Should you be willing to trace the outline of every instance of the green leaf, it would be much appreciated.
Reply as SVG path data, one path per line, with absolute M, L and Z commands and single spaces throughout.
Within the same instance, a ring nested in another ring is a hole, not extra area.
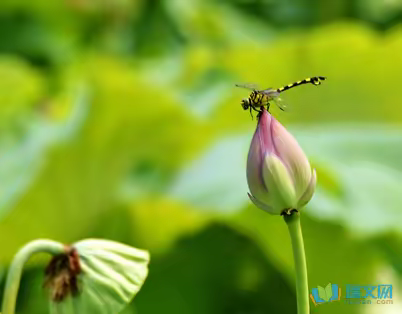
M 88 92 L 84 86 L 77 86 L 74 91 L 68 92 L 66 96 L 72 103 L 71 113 L 63 122 L 57 123 L 53 121 L 43 121 L 23 139 L 1 154 L 0 163 L 0 220 L 18 199 L 26 190 L 39 173 L 43 164 L 43 160 L 46 153 L 52 146 L 61 141 L 65 141 L 76 135 L 85 120 L 89 105 Z
M 45 92 L 45 81 L 40 72 L 22 59 L 14 57 L 7 57 L 1 56 L 0 61 L 0 127 L 2 131 L 1 136 L 3 138 L 5 129 L 13 125 L 16 121 L 22 117 L 28 117 L 33 120 L 32 114 L 35 104 L 42 99 Z
M 342 131 L 320 127 L 308 130 L 299 130 L 295 132 L 297 139 L 312 161 L 314 167 L 315 162 L 320 166 L 317 173 L 318 187 L 312 201 L 306 209 L 310 214 L 321 219 L 339 221 L 356 232 L 369 235 L 383 232 L 388 229 L 400 230 L 401 219 L 399 205 L 402 201 L 401 188 L 402 168 L 400 162 L 402 151 L 396 148 L 402 146 L 402 129 L 391 129 L 378 125 L 374 126 L 361 126 L 357 129 L 353 128 L 344 128 Z M 321 184 L 320 173 L 326 172 L 324 184 Z M 327 182 L 337 182 L 333 190 Z M 320 129 L 320 137 L 315 135 Z
M 162 199 L 158 199 L 154 197 L 152 200 L 145 200 L 141 202 L 137 202 L 130 207 L 130 220 L 132 232 L 138 240 L 141 247 L 145 247 L 153 254 L 159 254 L 168 251 L 177 240 L 177 239 L 186 235 L 192 234 L 203 228 L 210 223 L 211 218 L 207 215 L 203 215 L 200 211 L 194 210 L 181 204 Z
M 220 211 L 235 211 L 243 206 L 249 201 L 247 195 L 248 190 L 245 172 L 245 162 L 251 137 L 247 136 L 225 138 L 212 145 L 201 157 L 184 167 L 180 172 L 171 187 L 169 193 L 172 197 L 195 205 L 199 208 L 204 208 L 209 209 L 214 208 Z

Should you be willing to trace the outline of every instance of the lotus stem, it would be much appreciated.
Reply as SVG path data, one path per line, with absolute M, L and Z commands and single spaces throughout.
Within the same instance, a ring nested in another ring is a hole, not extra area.
M 297 308 L 297 314 L 309 314 L 309 297 L 308 282 L 307 269 L 304 246 L 301 228 L 300 219 L 300 214 L 297 210 L 293 210 L 288 214 L 284 214 L 284 219 L 288 227 L 292 245 L 295 268 L 296 282 Z
M 14 314 L 15 310 L 19 287 L 22 274 L 23 270 L 25 264 L 33 254 L 38 253 L 49 253 L 55 255 L 64 253 L 65 248 L 63 244 L 54 241 L 48 240 L 34 240 L 23 247 L 15 256 L 12 262 L 8 274 L 4 294 L 2 310 L 2 314 Z

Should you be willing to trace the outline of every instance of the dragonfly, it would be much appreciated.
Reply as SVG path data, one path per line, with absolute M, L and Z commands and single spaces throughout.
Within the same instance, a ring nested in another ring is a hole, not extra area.
M 236 87 L 246 88 L 252 91 L 248 98 L 244 98 L 241 103 L 242 108 L 245 110 L 249 110 L 252 117 L 252 110 L 256 111 L 261 114 L 261 108 L 266 106 L 268 111 L 272 102 L 282 111 L 286 111 L 288 107 L 284 102 L 280 96 L 281 93 L 294 87 L 306 84 L 312 84 L 316 86 L 320 85 L 322 81 L 326 80 L 326 77 L 320 76 L 316 76 L 314 77 L 310 77 L 303 80 L 292 83 L 276 89 L 272 88 L 262 89 L 264 90 L 259 89 L 256 84 L 236 84 Z

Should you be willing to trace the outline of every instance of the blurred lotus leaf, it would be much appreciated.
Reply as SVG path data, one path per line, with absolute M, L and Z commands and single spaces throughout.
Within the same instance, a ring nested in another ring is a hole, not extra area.
M 399 205 L 402 201 L 400 192 L 401 188 L 402 169 L 400 163 L 401 151 L 394 148 L 401 145 L 402 135 L 400 129 L 368 128 L 364 131 L 364 126 L 360 126 L 359 130 L 352 128 L 345 129 L 341 132 L 335 129 L 323 128 L 317 133 L 317 129 L 295 129 L 293 133 L 313 162 L 319 165 L 318 178 L 321 172 L 325 174 L 323 184 L 318 179 L 318 190 L 306 211 L 310 214 L 324 220 L 340 221 L 355 232 L 369 234 L 382 232 L 387 229 L 400 230 L 399 226 L 402 221 Z M 247 145 L 251 139 L 251 135 L 225 138 L 215 144 L 198 159 L 184 168 L 172 185 L 171 196 L 188 202 L 204 209 L 214 209 L 220 211 L 235 211 L 241 209 L 248 202 L 246 194 L 248 190 L 244 182 L 244 162 L 247 150 Z
M 186 205 L 162 198 L 163 199 L 144 200 L 141 202 L 137 202 L 130 206 L 129 212 L 132 232 L 140 245 L 149 249 L 152 254 L 157 253 L 166 253 L 176 242 L 180 238 L 194 234 L 198 232 L 213 221 L 212 217 L 204 215 L 195 209 L 191 209 Z
M 40 72 L 21 59 L 10 57 L 0 57 L 0 127 L 2 137 L 4 137 L 4 131 L 8 128 L 17 128 L 27 124 L 27 118 L 33 116 L 33 108 L 38 105 L 39 101 L 44 97 L 44 79 Z M 3 142 L 4 138 L 0 138 Z
M 193 133 L 200 133 L 203 127 L 184 112 L 182 107 L 174 104 L 168 92 L 156 91 L 138 78 L 125 65 L 106 58 L 91 58 L 90 62 L 80 64 L 66 71 L 64 81 L 87 80 L 91 96 L 83 105 L 85 118 L 80 124 L 79 131 L 65 141 L 58 142 L 42 158 L 43 166 L 10 211 L 0 221 L 0 237 L 4 238 L 9 231 L 16 235 L 2 246 L 1 262 L 7 263 L 17 248 L 34 238 L 39 236 L 55 239 L 64 243 L 71 243 L 80 237 L 81 232 L 91 226 L 114 204 L 125 180 L 131 180 L 135 187 L 137 175 L 141 178 L 142 169 L 150 169 L 157 174 L 155 182 L 150 184 L 149 189 L 160 189 L 169 182 L 170 177 L 183 161 L 189 159 L 199 148 L 202 143 L 189 140 Z M 86 77 L 78 76 L 77 71 L 85 68 Z M 131 197 L 128 190 L 125 197 Z M 205 133 L 205 139 L 210 135 Z M 139 197 L 134 193 L 132 197 Z
M 310 288 L 332 281 L 340 286 L 350 283 L 392 283 L 395 297 L 400 293 L 395 277 L 381 277 L 384 269 L 401 276 L 401 227 L 402 180 L 400 83 L 402 79 L 402 37 L 400 1 L 350 0 L 329 1 L 193 0 L 102 0 L 29 1 L 23 0 L 0 0 L 0 236 L 1 242 L 0 269 L 5 269 L 18 248 L 34 238 L 44 237 L 71 244 L 82 238 L 108 238 L 138 247 L 147 247 L 153 254 L 150 277 L 132 304 L 123 310 L 126 314 L 140 313 L 209 314 L 233 313 L 296 312 L 291 247 L 282 219 L 272 219 L 252 206 L 247 199 L 245 173 L 247 151 L 256 122 L 240 106 L 241 98 L 249 96 L 250 91 L 234 87 L 235 83 L 258 83 L 262 88 L 277 87 L 314 75 L 325 75 L 329 80 L 320 87 L 306 86 L 288 91 L 283 96 L 291 111 L 282 113 L 272 105 L 272 114 L 292 131 L 317 170 L 318 190 L 302 218 Z M 20 313 L 43 314 L 49 303 L 43 289 L 43 259 L 28 264 L 17 300 Z M 397 306 L 376 308 L 333 303 L 315 308 L 316 313 L 337 314 L 387 313 L 398 310 Z M 83 81 L 86 90 L 76 90 Z

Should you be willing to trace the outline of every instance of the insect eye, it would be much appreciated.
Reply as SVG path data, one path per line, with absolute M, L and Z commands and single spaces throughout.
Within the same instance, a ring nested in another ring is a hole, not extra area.
M 247 99 L 243 99 L 241 104 L 244 110 L 247 110 L 249 106 L 248 101 Z

